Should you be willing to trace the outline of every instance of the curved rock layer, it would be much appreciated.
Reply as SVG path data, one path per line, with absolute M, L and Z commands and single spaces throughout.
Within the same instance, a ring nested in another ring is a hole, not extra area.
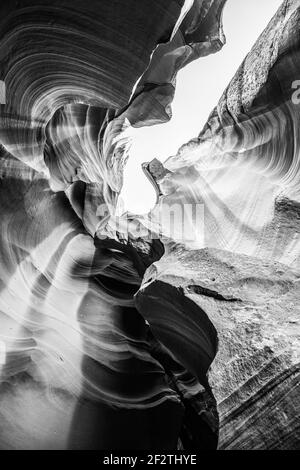
M 299 449 L 299 257 L 299 92 L 299 29 L 300 1 L 286 0 L 247 57 L 197 139 L 186 145 L 162 167 L 156 160 L 143 167 L 157 190 L 158 203 L 151 213 L 139 219 L 129 213 L 118 219 L 116 208 L 124 166 L 129 154 L 131 128 L 161 123 L 170 119 L 176 72 L 193 59 L 218 51 L 225 42 L 220 19 L 225 0 L 138 0 L 65 1 L 23 0 L 14 3 L 7 0 L 0 4 L 0 72 L 6 95 L 1 94 L 0 133 L 1 281 L 0 304 L 0 448 L 57 448 L 216 449 Z
M 300 293 L 299 288 L 300 270 L 294 270 L 283 264 L 238 254 L 223 250 L 207 249 L 188 251 L 179 245 L 155 264 L 156 273 L 152 267 L 136 297 L 137 307 L 152 327 L 154 334 L 194 376 L 198 378 L 215 400 L 219 423 L 216 430 L 214 421 L 210 422 L 212 434 L 217 433 L 218 448 L 239 450 L 254 449 L 299 449 L 300 436 L 298 423 L 300 414 L 299 386 L 300 368 Z
M 249 54 L 221 98 L 218 105 L 211 114 L 205 127 L 198 137 L 181 148 L 177 156 L 169 158 L 165 164 L 169 172 L 160 181 L 161 192 L 166 196 L 161 200 L 167 204 L 186 202 L 203 204 L 205 217 L 204 240 L 198 237 L 198 247 L 208 246 L 279 261 L 295 267 L 299 266 L 299 242 L 298 221 L 299 191 L 299 94 L 297 90 L 299 73 L 299 5 L 299 1 L 285 1 Z M 197 236 L 189 238 L 197 241 Z
M 194 420 L 199 429 L 194 439 L 200 447 L 215 446 L 215 434 L 197 415 L 201 409 L 209 422 L 216 423 L 215 407 L 203 387 L 153 336 L 149 327 L 134 305 L 134 297 L 147 267 L 162 256 L 164 249 L 160 241 L 115 231 L 112 223 L 130 143 L 131 126 L 151 125 L 169 120 L 177 70 L 190 61 L 218 50 L 224 42 L 220 16 L 226 0 L 126 0 L 75 0 L 21 0 L 17 2 L 2 0 L 0 6 L 0 62 L 1 98 L 0 121 L 0 212 L 1 216 L 0 257 L 0 449 L 55 449 L 156 448 L 175 449 L 179 441 L 190 445 L 190 419 Z M 139 222 L 132 217 L 132 226 Z
M 300 337 L 299 285 L 300 267 L 299 131 L 300 117 L 299 110 L 300 38 L 299 33 L 300 1 L 284 1 L 279 10 L 246 58 L 210 116 L 206 125 L 198 137 L 182 147 L 177 155 L 167 160 L 163 166 L 156 161 L 150 162 L 146 167 L 158 193 L 158 204 L 150 215 L 165 236 L 166 254 L 146 272 L 142 286 L 136 296 L 138 309 L 150 324 L 156 336 L 191 373 L 195 375 L 215 400 L 219 419 L 219 449 L 300 449 L 299 420 L 299 367 Z M 184 230 L 178 233 L 170 223 L 170 213 L 176 216 Z
M 0 35 L 1 41 L 0 51 L 1 77 L 6 87 L 6 104 L 1 116 L 1 144 L 14 156 L 50 178 L 54 189 L 64 189 L 73 182 L 79 180 L 104 186 L 101 191 L 108 203 L 114 205 L 115 201 L 111 193 L 120 191 L 124 161 L 127 157 L 128 137 L 125 132 L 129 125 L 149 125 L 167 120 L 171 117 L 170 104 L 173 98 L 176 74 L 179 69 L 192 60 L 216 51 L 223 45 L 224 39 L 220 19 L 225 0 L 170 1 L 130 0 L 123 2 L 116 0 L 90 1 L 70 1 L 23 0 L 15 4 L 8 1 L 1 2 L 0 13 L 2 19 Z

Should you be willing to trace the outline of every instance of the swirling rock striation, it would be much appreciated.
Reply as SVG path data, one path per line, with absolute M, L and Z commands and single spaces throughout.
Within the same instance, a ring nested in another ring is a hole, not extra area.
M 214 412 L 204 399 L 206 392 L 195 377 L 190 373 L 154 338 L 148 325 L 135 307 L 134 297 L 147 267 L 162 256 L 164 249 L 160 241 L 114 230 L 115 211 L 129 149 L 131 127 L 160 123 L 169 120 L 177 70 L 192 60 L 219 50 L 225 42 L 220 17 L 225 0 L 137 0 L 84 0 L 22 0 L 15 2 L 5 0 L 0 3 L 0 79 L 5 86 L 5 101 L 1 93 L 0 126 L 0 210 L 1 218 L 0 251 L 1 255 L 0 332 L 0 449 L 27 449 L 176 448 L 183 423 L 182 442 L 190 442 L 190 425 L 183 408 L 198 423 L 198 411 L 203 410 L 208 422 L 215 422 Z M 214 445 L 214 438 L 204 434 L 198 445 Z M 130 218 L 133 226 L 140 221 Z
M 136 295 L 136 302 L 139 310 L 150 324 L 154 334 L 194 376 L 198 378 L 215 400 L 218 417 L 218 428 L 211 426 L 211 432 L 217 435 L 218 449 L 298 449 L 300 440 L 299 425 L 300 405 L 299 401 L 300 351 L 300 321 L 299 294 L 300 270 L 294 270 L 283 264 L 238 254 L 223 250 L 207 249 L 189 251 L 177 245 L 170 253 L 154 264 L 156 272 L 151 268 L 149 274 L 145 276 L 144 284 Z
M 154 209 L 143 218 L 128 213 L 119 218 L 116 209 L 125 164 L 129 154 L 131 128 L 156 124 L 170 120 L 177 71 L 191 61 L 219 50 L 225 42 L 221 19 L 225 0 L 129 0 L 73 1 L 21 0 L 17 2 L 2 1 L 0 7 L 0 78 L 5 84 L 5 100 L 0 109 L 0 212 L 1 216 L 0 317 L 0 448 L 65 448 L 208 449 L 299 449 L 299 233 L 299 106 L 296 87 L 299 74 L 299 0 L 285 0 L 227 88 L 200 135 L 162 165 L 155 161 L 143 167 L 156 189 L 158 200 Z M 170 224 L 172 210 L 175 214 L 175 225 Z
M 300 265 L 299 136 L 299 103 L 297 87 L 300 70 L 299 54 L 300 42 L 299 29 L 300 1 L 284 1 L 282 5 L 238 70 L 198 137 L 185 145 L 158 170 L 154 164 L 147 167 L 158 189 L 159 201 L 151 216 L 159 221 L 162 233 L 168 234 L 169 212 L 162 209 L 167 207 L 174 210 L 185 225 L 185 237 L 166 236 L 166 254 L 147 271 L 141 288 L 136 296 L 137 307 L 152 327 L 156 336 L 193 375 L 197 377 L 214 399 L 219 419 L 218 442 L 219 449 L 296 449 L 300 447 L 299 422 L 299 353 L 300 349 L 299 282 Z M 195 233 L 195 217 L 190 224 L 189 211 L 191 205 L 202 208 L 202 228 Z

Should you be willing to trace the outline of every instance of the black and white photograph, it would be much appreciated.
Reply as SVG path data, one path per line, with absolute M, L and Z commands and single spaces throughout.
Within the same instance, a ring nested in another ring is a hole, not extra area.
M 300 0 L 0 0 L 0 450 L 6 455 L 30 456 L 31 462 L 43 454 L 40 469 L 50 456 L 58 463 L 66 451 L 78 465 L 85 457 L 85 468 L 92 470 L 104 465 L 122 465 L 125 469 L 146 465 L 203 465 L 203 451 L 279 451 L 300 450 Z

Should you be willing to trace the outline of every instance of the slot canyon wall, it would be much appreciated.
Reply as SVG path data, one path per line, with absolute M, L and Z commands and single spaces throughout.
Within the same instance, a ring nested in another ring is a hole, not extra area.
M 300 80 L 299 35 L 300 0 L 285 0 L 227 88 L 201 133 L 163 164 L 155 160 L 143 166 L 157 193 L 157 205 L 145 216 L 117 213 L 118 196 L 122 187 L 123 170 L 130 153 L 131 128 L 162 123 L 170 119 L 177 72 L 189 62 L 219 51 L 225 43 L 221 19 L 225 0 L 100 0 L 51 0 L 2 1 L 0 5 L 0 77 L 6 88 L 0 104 L 0 215 L 0 449 L 294 449 L 300 447 L 299 415 L 300 265 L 299 136 L 300 101 L 296 82 Z M 171 211 L 175 212 L 175 225 L 170 226 Z

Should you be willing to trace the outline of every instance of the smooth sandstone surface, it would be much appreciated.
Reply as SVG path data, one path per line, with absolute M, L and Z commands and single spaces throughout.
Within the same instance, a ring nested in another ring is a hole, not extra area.
M 179 245 L 152 266 L 145 277 L 144 284 L 136 296 L 137 306 L 152 327 L 154 335 L 166 345 L 180 362 L 200 380 L 212 394 L 215 400 L 219 419 L 219 449 L 299 449 L 299 393 L 300 319 L 299 296 L 300 270 L 295 271 L 282 264 L 221 250 L 204 249 L 188 251 Z
M 0 243 L 0 352 L 0 448 L 5 449 L 45 449 L 176 448 L 182 425 L 184 396 L 196 396 L 201 388 L 200 384 L 178 364 L 174 364 L 182 391 L 170 385 L 170 379 L 161 363 L 162 347 L 156 344 L 146 323 L 135 307 L 133 298 L 141 283 L 145 269 L 163 254 L 164 248 L 159 240 L 145 240 L 117 232 L 112 227 L 118 195 L 122 185 L 123 169 L 129 154 L 131 127 L 159 123 L 170 119 L 176 72 L 189 61 L 219 50 L 225 42 L 220 19 L 225 0 L 170 1 L 134 0 L 58 0 L 2 0 L 0 6 L 0 79 L 5 87 L 5 102 L 0 102 L 0 216 L 1 220 Z
M 260 37 L 223 94 L 198 137 L 182 147 L 176 156 L 171 157 L 161 166 L 148 164 L 148 168 L 158 190 L 159 198 L 151 217 L 160 221 L 165 238 L 166 254 L 148 269 L 136 298 L 137 307 L 152 327 L 156 336 L 195 377 L 212 393 L 219 419 L 218 449 L 299 449 L 299 321 L 300 226 L 299 171 L 299 96 L 295 93 L 299 72 L 299 28 L 300 2 L 285 1 Z M 168 231 L 170 215 L 166 206 L 177 214 L 186 229 L 173 237 Z M 202 209 L 201 224 L 197 224 L 196 211 L 192 215 L 189 208 L 194 205 Z
M 292 449 L 299 448 L 299 277 L 300 273 L 299 126 L 300 110 L 297 89 L 300 69 L 299 0 L 285 0 L 234 77 L 198 137 L 189 142 L 163 164 L 155 160 L 143 166 L 157 193 L 157 204 L 150 213 L 140 217 L 126 213 L 120 217 L 116 212 L 133 127 L 160 124 L 170 119 L 177 71 L 193 60 L 218 51 L 225 43 L 221 18 L 225 0 L 110 0 L 92 1 L 2 0 L 0 6 L 0 79 L 5 85 L 5 103 L 0 105 L 0 449 Z M 175 210 L 175 225 L 170 224 L 170 211 Z

